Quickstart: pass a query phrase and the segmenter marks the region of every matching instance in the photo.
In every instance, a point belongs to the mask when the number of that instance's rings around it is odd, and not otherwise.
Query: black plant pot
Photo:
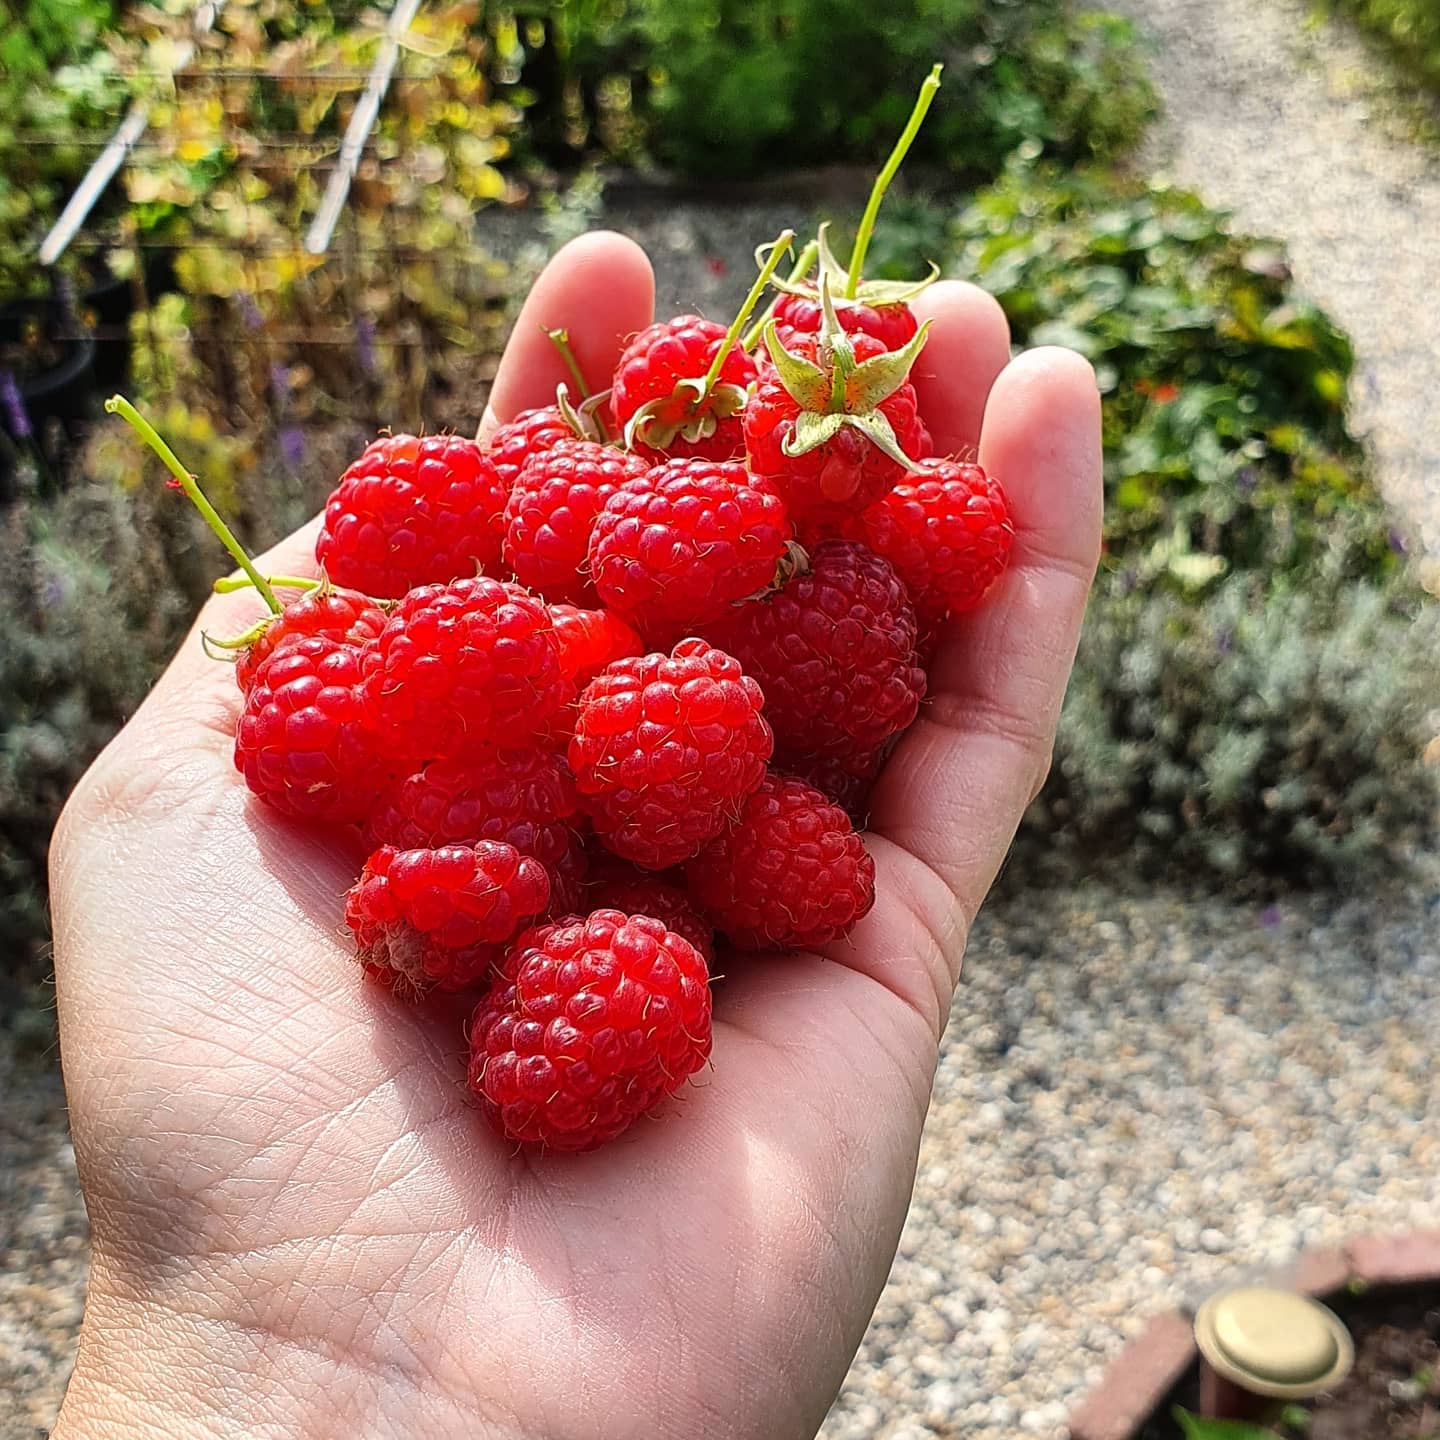
[[[123,387],[129,377],[131,356],[129,322],[135,307],[134,287],[131,280],[113,275],[102,253],[97,263],[93,281],[81,294],[81,311],[93,318],[95,347],[94,375],[97,386],[108,391]]]

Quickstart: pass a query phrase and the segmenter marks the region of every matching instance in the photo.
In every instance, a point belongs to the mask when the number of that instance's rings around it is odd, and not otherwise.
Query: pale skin
[[[877,905],[849,939],[820,954],[727,960],[716,992],[713,1066],[613,1146],[583,1157],[520,1152],[491,1133],[465,1094],[462,1016],[440,1004],[417,1010],[361,981],[341,930],[341,898],[363,859],[356,846],[279,818],[248,797],[230,762],[238,690],[192,634],[141,709],[76,788],[51,851],[61,1042],[77,1159],[93,1230],[93,1268],[79,1355],[56,1437],[542,1437],[546,1440],[797,1437],[815,1433],[860,1340],[890,1265],[911,1192],[936,1058],[969,930],[1026,805],[1042,783],[1100,543],[1099,401],[1090,367],[1068,351],[1036,350],[1013,360],[1000,308],[974,286],[940,282],[915,307],[937,321],[915,378],[939,451],[972,453],[1007,486],[1017,531],[1013,566],[985,607],[950,626],[931,672],[931,695],[876,788],[868,841],[877,860]],[[542,329],[565,326],[583,372],[601,384],[626,337],[651,321],[654,286],[646,257],[626,239],[598,232],[566,247],[530,295],[494,387],[486,426],[550,399],[565,371]],[[216,597],[198,624],[220,634],[242,631],[258,614],[253,593]],[[271,574],[305,567],[314,541],[309,526],[263,559]]]

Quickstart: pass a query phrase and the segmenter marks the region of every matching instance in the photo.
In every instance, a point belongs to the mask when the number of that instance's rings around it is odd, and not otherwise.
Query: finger
[[[1016,533],[1011,566],[981,608],[952,622],[940,643],[920,719],[901,743],[876,788],[871,826],[938,875],[967,918],[974,915],[995,877],[1024,810],[1043,783],[1099,551],[1102,510],[1100,407],[1093,372],[1085,361],[1067,350],[1041,349],[1022,356],[1002,373],[991,391],[980,444],[980,462],[1006,489]],[[950,916],[936,915],[937,928],[953,923]],[[930,909],[948,903],[932,894]]]
[[[912,373],[921,414],[931,431],[937,455],[972,456],[979,442],[986,401],[995,381],[1010,360],[1010,331],[1004,311],[995,299],[979,287],[962,281],[937,281],[912,304],[919,319],[932,318],[934,323]]]
[[[581,236],[561,249],[544,270],[526,300],[506,348],[478,434],[483,441],[495,428],[524,410],[554,403],[558,383],[575,381],[548,332],[563,329],[588,388],[597,391],[607,387],[627,340],[653,320],[654,279],[648,258],[638,244],[614,232],[600,231]]]

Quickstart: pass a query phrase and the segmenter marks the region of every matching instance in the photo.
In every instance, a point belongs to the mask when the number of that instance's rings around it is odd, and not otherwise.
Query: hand
[[[79,1358],[56,1437],[210,1436],[643,1437],[804,1436],[817,1430],[861,1337],[888,1270],[908,1203],[938,1049],[968,932],[1026,805],[1042,783],[1098,548],[1101,503],[1098,400],[1090,368],[1069,352],[1037,350],[1012,362],[1000,308],[974,287],[945,282],[920,303],[937,320],[916,381],[939,452],[971,451],[1007,486],[1018,530],[1014,561],[997,595],[944,636],[921,717],[896,752],[875,794],[869,842],[877,860],[877,905],[851,938],[823,954],[728,960],[717,990],[713,1064],[652,1122],[590,1156],[517,1153],[490,1132],[464,1091],[462,1017],[440,1005],[415,1010],[360,979],[341,928],[341,898],[364,858],[358,849],[280,818],[249,799],[230,762],[238,690],[191,636],[139,712],[77,787],[53,842],[54,911],[61,1040],[77,1158],[93,1229],[94,1262]],[[643,253],[616,235],[594,234],[566,248],[531,293],[493,391],[494,415],[548,402],[564,373],[541,327],[566,326],[584,372],[603,385],[624,338],[650,322],[653,282]],[[214,599],[199,624],[232,633],[254,619],[253,595]],[[264,560],[273,573],[312,563],[309,527]]]

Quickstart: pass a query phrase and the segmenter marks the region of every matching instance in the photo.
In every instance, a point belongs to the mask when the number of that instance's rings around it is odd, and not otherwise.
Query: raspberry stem
[[[590,398],[591,392],[571,348],[568,330],[562,328],[546,329],[545,333],[560,354],[574,380],[583,400]]]
[[[272,613],[279,615],[283,609],[266,579],[258,572],[250,558],[203,492],[195,476],[185,468],[154,428],[125,397],[117,394],[106,400],[104,407],[107,413],[120,415],[145,442],[170,471],[178,486],[186,495],[261,596]]]
[[[794,238],[794,231],[786,228],[769,248],[769,253],[762,265],[758,276],[724,338],[704,378],[697,405],[707,397],[719,377],[725,360],[740,338],[750,316],[784,255],[788,252]]]
[[[845,293],[847,300],[856,298],[864,261],[881,203],[888,188],[916,137],[940,84],[942,65],[937,63],[923,83],[907,124],[875,181],[857,232],[851,257]]]
[[[266,577],[269,585],[274,589],[299,589],[308,590],[317,588],[324,583],[320,578],[278,575]],[[255,588],[253,583],[249,577],[224,576],[215,580],[212,587],[214,593],[221,594],[235,593],[241,590]]]
[[[801,251],[786,281],[788,285],[796,285],[807,275],[816,258],[819,248],[818,243],[812,239]],[[742,349],[749,351],[753,350],[761,339],[766,322],[771,318],[779,301],[778,295],[770,304],[742,339],[741,344]]]

